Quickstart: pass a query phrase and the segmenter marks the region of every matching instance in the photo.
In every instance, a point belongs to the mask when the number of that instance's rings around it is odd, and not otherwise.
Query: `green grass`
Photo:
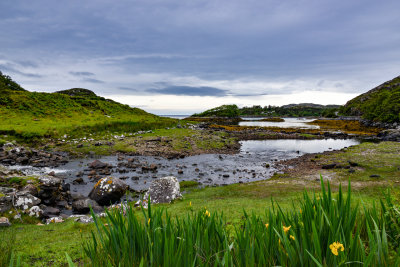
[[[71,138],[81,137],[86,134],[92,133],[96,134],[105,132],[111,130],[118,133],[134,132],[140,130],[146,130],[169,127],[176,125],[177,120],[155,116],[139,109],[130,107],[95,95],[81,96],[71,96],[60,93],[42,93],[23,91],[18,91],[4,90],[0,97],[0,133],[14,136],[23,140],[31,140],[36,138],[51,137],[60,137],[66,134]]]
[[[232,226],[226,222],[221,212],[211,212],[205,207],[184,217],[173,218],[161,208],[152,212],[151,204],[146,212],[143,208],[140,213],[130,207],[126,211],[116,210],[107,213],[106,224],[95,218],[96,230],[91,240],[85,243],[85,252],[93,266],[220,266],[340,266],[348,265],[381,266],[400,263],[400,258],[394,250],[388,251],[399,247],[398,239],[400,232],[400,213],[388,193],[386,202],[382,202],[379,210],[375,205],[371,208],[364,207],[364,211],[361,215],[359,204],[352,205],[350,185],[345,195],[340,188],[336,196],[332,192],[328,182],[327,188],[321,180],[321,194],[303,193],[302,198],[287,213],[273,202],[262,216],[243,211],[240,223]],[[335,249],[334,244],[338,244]]]
[[[400,151],[400,143],[396,142],[389,142],[371,143],[367,142],[359,145],[348,148],[344,153],[340,153],[329,155],[325,155],[315,160],[327,163],[336,163],[342,165],[348,165],[349,161],[357,163],[359,166],[354,167],[355,171],[354,173],[349,173],[347,169],[335,169],[331,171],[336,173],[343,179],[350,179],[353,181],[400,181],[400,163],[399,159]],[[370,178],[374,174],[380,175],[380,178]]]
[[[228,146],[234,145],[237,141],[233,138],[226,137],[226,133],[210,133],[203,131],[184,128],[176,128],[172,129],[156,129],[149,133],[125,137],[123,140],[113,138],[113,134],[107,133],[103,133],[103,136],[95,137],[96,141],[82,142],[83,147],[79,147],[73,142],[54,145],[51,148],[58,151],[65,151],[77,156],[81,155],[85,155],[93,152],[97,155],[106,155],[115,154],[116,152],[133,153],[140,151],[149,151],[145,146],[147,141],[157,138],[161,138],[161,141],[157,141],[156,145],[165,148],[171,152],[187,153],[189,154],[196,150],[209,151],[221,150]],[[113,145],[94,146],[99,141],[105,143],[112,141]]]

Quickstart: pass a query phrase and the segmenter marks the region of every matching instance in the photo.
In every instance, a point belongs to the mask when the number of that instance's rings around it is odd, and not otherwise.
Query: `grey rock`
[[[125,182],[117,178],[110,177],[106,177],[99,180],[89,194],[89,198],[95,200],[98,204],[103,206],[112,204],[120,200],[120,199],[125,193],[128,188]]]
[[[108,163],[105,163],[98,160],[95,160],[89,164],[89,168],[94,169],[101,169],[111,167]]]
[[[43,214],[43,210],[38,206],[34,206],[32,207],[27,211],[29,212],[27,212],[30,217],[35,217],[40,218],[42,215]]]
[[[180,190],[180,186],[177,178],[172,176],[168,176],[154,180],[151,184],[149,189],[144,196],[142,203],[140,201],[135,204],[139,205],[142,204],[147,209],[147,202],[149,197],[152,204],[169,203],[174,200],[182,197]]]
[[[15,195],[14,202],[14,206],[19,209],[26,210],[41,203],[41,200],[27,192],[21,191],[22,192],[17,192]]]
[[[99,206],[97,202],[91,199],[87,198],[83,199],[80,199],[73,202],[72,205],[73,211],[77,213],[84,214],[89,213],[91,208],[96,212],[102,211],[103,210],[102,207]]]
[[[50,207],[46,207],[43,211],[42,213],[43,217],[47,218],[57,216],[60,214],[60,210],[58,208]]]

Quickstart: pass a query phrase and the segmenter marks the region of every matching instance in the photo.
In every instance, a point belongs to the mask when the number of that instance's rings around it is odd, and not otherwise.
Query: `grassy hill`
[[[236,106],[238,105],[224,105],[211,109],[207,110],[201,113],[191,115],[193,116],[191,117],[227,117],[231,118],[238,117],[239,115],[239,108]]]
[[[146,112],[137,108],[133,108],[99,96],[87,89],[77,88],[51,93],[30,92],[25,90],[15,82],[11,78],[0,73],[0,134],[5,134],[28,140],[35,138],[48,137],[59,137],[66,134],[73,137],[89,134],[100,134],[106,131],[117,133],[168,127],[176,124],[176,120],[160,117]]]
[[[389,123],[400,122],[400,76],[395,78],[382,84],[375,88],[347,102],[340,110],[340,114],[351,116],[361,116],[366,119],[372,121],[391,122]]]

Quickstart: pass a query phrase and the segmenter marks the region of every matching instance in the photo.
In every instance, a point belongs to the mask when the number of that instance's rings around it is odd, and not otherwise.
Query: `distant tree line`
[[[300,105],[274,106],[269,105],[263,107],[259,105],[255,105],[248,107],[238,108],[237,105],[223,105],[191,116],[196,117],[227,117],[250,116],[255,116],[278,117],[307,117],[312,116],[321,117],[335,117],[338,110],[337,106],[308,105]]]

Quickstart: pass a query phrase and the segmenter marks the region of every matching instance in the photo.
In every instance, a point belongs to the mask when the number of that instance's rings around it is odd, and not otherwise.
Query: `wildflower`
[[[269,225],[268,223],[264,225],[266,226],[265,227],[268,229]]]
[[[342,252],[344,251],[344,247],[343,244],[342,244],[339,242],[334,242],[328,247],[330,248],[332,253],[336,256],[338,256],[338,250],[342,251]]]
[[[151,218],[149,218],[148,221],[148,225],[150,225]]]
[[[210,212],[206,210],[204,214],[206,216],[210,217]]]
[[[300,215],[302,213],[302,209],[300,207]]]
[[[193,206],[192,205],[191,201],[190,200],[189,207]]]
[[[284,226],[283,225],[283,229],[285,233],[286,233],[290,230],[291,226],[286,227]]]
[[[292,235],[290,235],[290,239],[295,240],[295,237]]]

